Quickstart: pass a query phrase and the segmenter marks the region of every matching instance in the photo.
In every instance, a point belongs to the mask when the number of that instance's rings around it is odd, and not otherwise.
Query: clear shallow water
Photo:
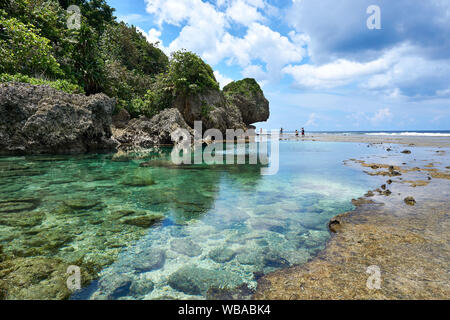
[[[351,199],[358,197],[379,184],[377,177],[369,177],[360,171],[343,165],[342,160],[380,153],[384,151],[366,147],[366,144],[302,142],[281,142],[280,147],[280,171],[275,176],[261,176],[259,166],[240,165],[221,167],[203,166],[199,167],[175,168],[162,161],[155,167],[140,167],[139,164],[150,159],[168,159],[168,150],[161,150],[132,158],[110,155],[0,158],[0,242],[6,254],[27,257],[42,256],[59,258],[69,263],[101,271],[99,280],[73,295],[74,299],[175,299],[212,297],[216,294],[226,294],[223,288],[250,294],[260,275],[277,269],[305,262],[322,249],[329,236],[326,225],[330,218],[335,215],[352,209]]]

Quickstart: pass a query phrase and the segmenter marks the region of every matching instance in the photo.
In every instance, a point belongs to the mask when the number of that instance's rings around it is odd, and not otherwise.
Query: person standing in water
[[[283,128],[280,129],[280,134],[283,134]]]
[[[297,129],[295,132],[296,137],[300,136],[299,135],[299,131]]]
[[[305,132],[304,128],[302,128],[301,133],[302,133],[302,137],[305,137]]]

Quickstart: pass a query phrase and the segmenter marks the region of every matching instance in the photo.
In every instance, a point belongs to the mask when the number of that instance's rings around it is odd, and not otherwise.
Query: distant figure
[[[296,129],[295,134],[298,138],[299,134],[299,131],[297,130]]]
[[[305,131],[303,127],[301,131],[302,131],[302,137],[305,137]]]
[[[283,134],[283,128],[280,129],[280,134]]]
[[[263,131],[262,127],[261,129],[260,127],[260,135],[262,135]]]

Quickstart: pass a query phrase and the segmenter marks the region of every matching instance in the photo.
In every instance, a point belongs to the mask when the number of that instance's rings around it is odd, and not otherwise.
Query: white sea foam
[[[395,136],[421,136],[440,137],[450,137],[450,133],[435,133],[427,132],[429,133],[410,132],[400,132],[390,133],[384,132],[381,132],[377,133],[364,133],[367,135],[373,135],[380,136],[378,135]]]

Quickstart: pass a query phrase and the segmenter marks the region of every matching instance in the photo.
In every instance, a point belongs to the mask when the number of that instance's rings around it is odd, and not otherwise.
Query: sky
[[[116,9],[118,20],[136,26],[151,43],[159,42],[158,46],[167,54],[180,49],[194,51],[213,67],[217,79],[222,87],[231,81],[249,77],[257,79],[270,103],[271,116],[267,122],[257,124],[257,128],[294,130],[303,127],[308,131],[444,130],[450,130],[450,0],[440,0],[269,0],[107,0],[108,4]],[[368,28],[367,20],[373,22],[373,11],[367,11],[372,4],[380,8],[380,28]]]

